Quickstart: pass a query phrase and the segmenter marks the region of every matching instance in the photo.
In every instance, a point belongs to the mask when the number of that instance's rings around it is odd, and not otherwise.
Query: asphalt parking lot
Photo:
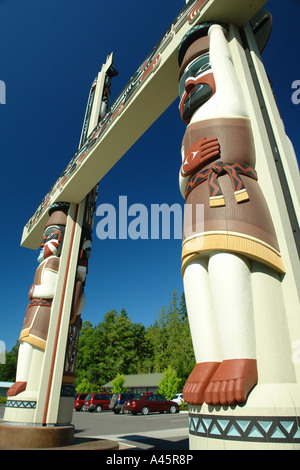
[[[164,413],[165,414],[151,413],[146,416],[141,415],[121,414],[115,414],[110,411],[102,411],[101,413],[79,412],[73,412],[73,423],[75,427],[75,435],[78,437],[91,437],[95,438],[115,440],[124,447],[149,450],[189,450],[188,427],[188,416],[187,412],[182,412],[174,414]]]
[[[107,439],[117,441],[122,449],[151,450],[168,450],[185,451],[189,450],[188,427],[188,412],[182,412],[174,414],[166,413],[162,414],[156,413],[151,413],[147,416],[126,414],[116,414],[111,411],[103,411],[100,413],[84,411],[77,412],[74,410],[72,423],[75,427],[75,437],[82,438],[90,438]],[[0,404],[0,423],[2,422],[5,406]]]

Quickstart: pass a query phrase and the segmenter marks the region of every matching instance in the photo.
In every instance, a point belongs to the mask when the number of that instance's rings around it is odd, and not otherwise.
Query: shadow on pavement
[[[119,436],[119,439],[128,443],[128,445],[134,446],[139,449],[150,450],[173,450],[177,451],[184,450],[189,450],[189,438],[175,440],[177,439],[175,438],[172,440],[162,439],[138,435],[125,435],[123,436]]]

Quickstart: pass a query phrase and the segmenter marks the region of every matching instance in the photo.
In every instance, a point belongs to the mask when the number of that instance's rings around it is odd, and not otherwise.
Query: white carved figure
[[[257,368],[256,341],[252,286],[252,261],[259,262],[271,269],[275,276],[284,270],[272,221],[255,168],[255,150],[249,117],[242,89],[234,68],[227,39],[227,28],[220,24],[205,23],[193,28],[183,40],[179,49],[180,81],[180,114],[187,126],[182,145],[182,165],[180,173],[180,188],[187,205],[204,204],[204,225],[188,221],[193,226],[183,227],[188,236],[183,238],[182,269],[187,308],[195,354],[197,364],[188,379],[184,389],[184,398],[190,404],[228,404],[245,401],[258,379]]]

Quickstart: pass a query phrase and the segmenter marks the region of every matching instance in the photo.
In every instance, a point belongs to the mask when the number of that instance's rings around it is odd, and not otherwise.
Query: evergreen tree
[[[149,360],[151,357],[151,349],[146,339],[146,330],[144,326],[140,324],[134,324],[129,317],[125,309],[120,313],[113,309],[105,314],[103,319],[95,328],[88,322],[84,323],[80,334],[77,367],[76,378],[76,384],[80,383],[84,377],[91,383],[96,383],[100,386],[113,379],[118,373],[125,374],[133,374],[147,371]]]
[[[181,297],[180,305],[178,299],[178,292],[174,290],[168,307],[162,307],[158,319],[147,329],[147,339],[152,343],[153,353],[153,372],[163,372],[169,365],[175,370],[180,380],[180,389],[182,389],[187,378],[195,365],[195,361],[189,326],[185,302],[184,293]]]

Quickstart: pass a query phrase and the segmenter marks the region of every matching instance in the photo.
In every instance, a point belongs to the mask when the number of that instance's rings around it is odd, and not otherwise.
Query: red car
[[[76,411],[80,411],[84,403],[85,399],[88,394],[79,394],[75,395],[74,405],[74,409],[76,409]]]
[[[149,412],[161,412],[159,413],[167,412],[174,413],[179,411],[179,405],[172,401],[165,399],[162,395],[150,393],[146,394],[138,394],[134,399],[125,402],[124,409],[125,412],[130,412],[133,414],[141,413],[146,416]]]
[[[85,412],[87,410],[91,412],[93,411],[100,412],[103,410],[108,410],[109,408],[110,401],[112,397],[112,393],[107,393],[103,392],[105,393],[95,393],[87,395],[82,408]]]

